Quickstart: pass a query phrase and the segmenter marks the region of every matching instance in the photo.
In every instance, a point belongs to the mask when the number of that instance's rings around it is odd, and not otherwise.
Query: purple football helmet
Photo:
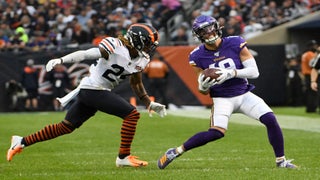
[[[218,21],[214,18],[210,16],[202,15],[200,15],[195,19],[193,23],[192,30],[193,33],[201,42],[210,44],[214,44],[217,39],[222,36],[222,27],[220,27]],[[204,37],[209,34],[212,34],[214,31],[215,35],[216,36],[205,39],[207,38]]]

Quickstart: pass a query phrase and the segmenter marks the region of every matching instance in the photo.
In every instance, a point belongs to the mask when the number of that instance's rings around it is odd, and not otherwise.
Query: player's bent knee
[[[265,114],[260,117],[260,122],[267,126],[274,126],[276,125],[277,127],[278,123],[277,120],[273,112],[269,112]]]
[[[210,127],[209,131],[211,129],[215,129],[219,131],[224,134],[225,134],[226,131],[227,130],[221,127],[215,126],[211,126],[213,127]]]
[[[76,128],[72,123],[67,120],[63,120],[61,123],[67,128],[69,133],[73,132]]]
[[[125,119],[140,119],[140,113],[136,110],[138,109],[133,109],[128,116],[127,115]]]

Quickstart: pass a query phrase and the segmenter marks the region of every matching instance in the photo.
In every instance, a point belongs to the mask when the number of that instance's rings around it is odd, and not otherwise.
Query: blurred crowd
[[[191,24],[194,18],[201,14],[211,15],[217,19],[224,28],[224,35],[242,35],[247,39],[263,31],[306,14],[320,9],[320,0],[287,0],[279,1],[257,0],[159,0],[0,0],[0,50],[17,52],[22,50],[29,51],[38,51],[65,48],[64,47],[76,48],[80,46],[89,46],[96,45],[103,38],[107,36],[116,36],[120,34],[124,34],[129,25],[138,22],[150,23],[158,29],[167,33],[168,39],[163,45],[187,45],[192,43]],[[183,14],[183,19],[172,34],[166,31],[168,20],[177,14]],[[186,5],[192,3],[200,4],[188,14],[186,10]]]
[[[195,17],[202,14],[212,16],[218,20],[221,26],[224,26],[223,31],[223,36],[240,35],[247,39],[258,35],[264,31],[307,14],[320,10],[320,0],[204,0],[200,8],[194,10],[191,15],[190,20],[188,23],[191,24]],[[187,25],[184,28],[186,32],[190,29]]]

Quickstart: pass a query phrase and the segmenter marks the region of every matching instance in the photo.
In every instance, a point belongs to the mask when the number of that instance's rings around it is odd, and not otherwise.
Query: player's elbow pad
[[[74,52],[62,57],[63,62],[66,63],[79,62],[85,60],[95,60],[101,57],[101,54],[99,48],[91,48],[87,50],[81,50]]]

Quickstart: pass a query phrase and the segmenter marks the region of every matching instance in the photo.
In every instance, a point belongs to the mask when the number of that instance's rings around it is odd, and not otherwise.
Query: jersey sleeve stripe
[[[106,45],[101,42],[100,42],[99,46],[103,48],[103,49],[107,51],[108,54],[111,54],[111,52],[106,46]]]
[[[100,46],[101,44],[104,48],[106,50],[109,52],[113,53],[115,48],[114,45],[110,44],[112,43],[106,39],[104,39],[100,42]]]
[[[196,66],[196,63],[193,61],[189,61],[189,64],[192,66]]]
[[[122,41],[118,39],[118,42],[119,46],[123,46],[123,45]]]
[[[113,50],[111,51],[114,51],[115,47],[113,43],[108,39],[105,39],[108,43],[109,44],[111,45]]]
[[[120,41],[118,40],[116,40],[117,46],[121,46]]]
[[[247,44],[247,42],[244,42],[240,44],[240,49],[244,48]]]

